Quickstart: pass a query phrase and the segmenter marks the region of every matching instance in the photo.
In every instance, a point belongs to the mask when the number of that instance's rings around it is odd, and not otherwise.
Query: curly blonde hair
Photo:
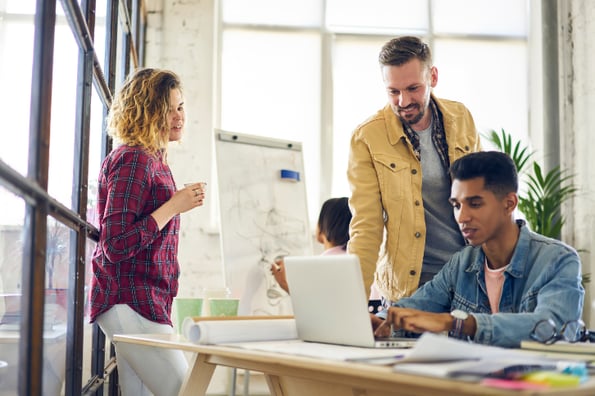
[[[159,151],[166,149],[169,140],[168,127],[168,117],[171,89],[181,89],[181,83],[179,77],[172,71],[149,68],[144,68],[131,73],[113,99],[107,119],[107,133],[116,140],[123,144],[130,146],[143,146],[150,154],[155,154]]]

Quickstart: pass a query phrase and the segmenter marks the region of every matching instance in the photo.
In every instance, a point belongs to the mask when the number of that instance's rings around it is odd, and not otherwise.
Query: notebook
[[[407,338],[375,338],[372,327],[358,256],[346,254],[344,255],[298,256],[286,256],[284,260],[298,337],[305,341],[374,348],[408,348],[414,346],[416,340]]]

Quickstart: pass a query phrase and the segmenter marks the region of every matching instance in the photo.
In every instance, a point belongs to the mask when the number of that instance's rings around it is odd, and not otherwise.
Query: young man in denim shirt
[[[519,347],[521,340],[528,339],[538,321],[552,319],[559,330],[566,322],[579,319],[582,313],[584,290],[581,284],[581,267],[580,260],[575,250],[562,242],[548,238],[530,231],[523,221],[514,221],[514,211],[518,203],[518,176],[513,162],[507,154],[493,151],[468,154],[452,164],[450,172],[453,180],[450,199],[456,220],[465,238],[470,245],[455,254],[435,277],[409,297],[403,298],[372,319],[377,335],[388,335],[391,327],[416,333],[449,331],[452,336],[470,339],[478,343],[509,347]]]

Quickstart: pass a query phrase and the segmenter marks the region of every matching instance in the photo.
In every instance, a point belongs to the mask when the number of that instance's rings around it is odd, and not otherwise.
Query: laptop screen
[[[367,296],[365,291],[358,256],[346,254],[340,255],[306,256],[285,256],[285,262],[287,277],[298,334],[301,340],[328,343],[357,346],[374,347],[374,337],[370,319]]]

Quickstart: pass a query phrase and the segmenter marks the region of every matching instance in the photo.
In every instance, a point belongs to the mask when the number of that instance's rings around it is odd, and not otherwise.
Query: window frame
[[[222,3],[226,0],[220,0],[216,23],[218,27],[217,72],[217,80],[215,96],[215,124],[216,128],[224,129],[222,118],[223,98],[220,80],[224,78],[221,67],[223,35],[226,29],[240,29],[259,32],[319,32],[322,52],[320,67],[321,87],[319,150],[317,161],[320,174],[318,185],[308,191],[308,202],[311,224],[315,224],[320,204],[333,195],[332,186],[334,159],[333,145],[335,124],[333,114],[333,47],[335,42],[343,38],[356,37],[376,38],[385,42],[396,36],[409,34],[418,36],[425,40],[435,53],[435,41],[441,39],[452,39],[479,40],[487,42],[515,42],[522,41],[528,46],[530,21],[525,22],[527,27],[524,35],[517,32],[508,34],[498,33],[472,33],[458,32],[452,33],[436,31],[433,23],[435,4],[435,0],[426,0],[423,6],[427,13],[426,19],[428,24],[427,28],[390,29],[386,28],[378,28],[364,29],[360,27],[349,28],[344,26],[328,27],[325,22],[326,18],[327,0],[320,1],[320,15],[322,16],[320,26],[307,25],[301,26],[294,24],[282,26],[271,23],[266,24],[230,22],[225,21],[223,13],[224,7]],[[530,129],[529,104],[527,104],[527,124],[526,135],[522,139],[528,138]],[[315,198],[310,197],[310,190],[317,194]],[[529,9],[529,0],[525,0],[525,6]],[[527,65],[526,75],[529,76],[529,65]]]
[[[48,194],[51,105],[57,0],[38,1],[33,19],[34,38],[29,135],[29,152],[27,176],[23,175],[0,159],[0,185],[25,201],[26,207],[23,229],[24,243],[22,273],[21,321],[19,343],[19,367],[18,388],[19,394],[43,394],[43,374],[44,316],[39,313],[44,311],[46,271],[35,270],[46,266],[47,218],[52,217],[57,223],[70,228],[69,274],[66,355],[65,395],[79,395],[91,385],[103,384],[105,338],[96,324],[93,329],[92,370],[90,382],[83,388],[82,382],[85,291],[85,250],[87,241],[98,242],[99,234],[97,228],[86,220],[88,186],[90,111],[93,86],[103,105],[103,119],[106,115],[118,77],[121,81],[132,69],[144,64],[144,35],[147,18],[145,0],[106,1],[106,16],[105,59],[103,67],[97,56],[93,42],[95,23],[96,0],[61,0],[62,8],[78,46],[78,64],[75,121],[73,187],[72,210]],[[111,143],[102,127],[102,160],[111,148]],[[109,395],[117,395],[117,379],[110,381]],[[118,40],[124,44],[118,54]]]

